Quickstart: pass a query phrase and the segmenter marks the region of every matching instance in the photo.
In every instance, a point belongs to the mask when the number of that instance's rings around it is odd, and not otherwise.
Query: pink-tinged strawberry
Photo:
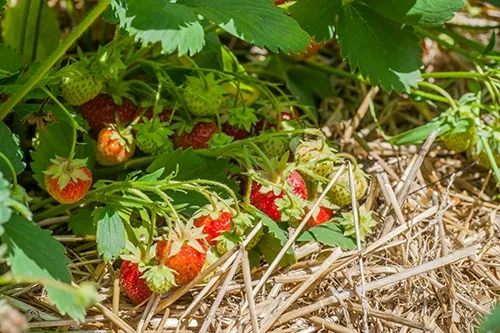
[[[282,212],[278,206],[277,200],[285,198],[285,194],[280,189],[264,187],[260,184],[256,183],[252,185],[251,198],[251,204],[275,221],[282,221]],[[303,179],[297,171],[291,171],[287,178],[287,182],[292,194],[297,197],[304,200],[307,199],[307,187]]]
[[[343,207],[351,204],[351,197],[349,179],[349,175],[346,170],[338,179],[331,189],[329,193],[329,197],[332,203],[340,207]],[[368,187],[368,182],[367,175],[359,167],[354,171],[355,191],[355,196],[356,200],[361,200],[365,195],[367,191]]]
[[[142,278],[145,279],[148,286],[152,291],[159,294],[168,292],[173,286],[176,286],[175,280],[174,271],[168,267],[162,264],[151,266],[143,275]]]
[[[230,230],[232,226],[233,214],[228,208],[221,204],[215,209],[210,205],[207,206],[195,213],[193,217],[194,221],[194,225],[199,228],[203,228],[202,232],[206,235],[206,239],[209,245],[216,245],[217,241],[216,238],[220,236],[222,233]]]
[[[87,160],[77,159],[70,160],[56,156],[56,159],[51,160],[52,164],[44,171],[44,175],[45,187],[48,193],[56,200],[61,203],[66,204],[74,203],[79,201],[85,196],[92,184],[92,175],[90,171],[86,166]]]
[[[142,274],[139,270],[139,265],[133,262],[125,260],[121,265],[120,276],[120,281],[123,291],[134,304],[138,304],[144,301],[151,296],[152,292]]]
[[[103,86],[103,82],[98,78],[85,69],[81,68],[78,68],[78,65],[72,65],[64,68],[64,74],[61,81],[61,91],[63,97],[69,105],[78,106],[90,101],[98,95]]]
[[[214,122],[199,122],[193,126],[191,130],[187,129],[181,132],[180,131],[174,134],[173,138],[176,149],[177,148],[187,149],[191,147],[194,149],[208,149],[208,143],[214,134],[219,133],[217,126]]]
[[[96,161],[103,166],[111,166],[120,164],[128,160],[134,154],[136,145],[135,144],[129,128],[121,129],[116,126],[111,126],[102,129],[99,133],[97,140],[97,152]]]
[[[83,118],[86,119],[90,127],[95,130],[98,131],[107,126],[107,124],[115,124],[117,117],[121,123],[128,123],[134,120],[136,113],[136,106],[129,100],[124,97],[121,104],[116,104],[111,96],[102,94],[83,104],[80,108]]]
[[[204,264],[206,256],[206,247],[203,241],[205,237],[202,232],[201,228],[195,228],[190,225],[177,228],[169,235],[169,239],[159,241],[156,248],[156,259],[159,264],[164,264],[176,272],[175,279],[175,283],[179,285],[188,283],[194,279],[200,272]]]

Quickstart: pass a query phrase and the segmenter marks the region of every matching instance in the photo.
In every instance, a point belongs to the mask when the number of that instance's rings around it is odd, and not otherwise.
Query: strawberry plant
[[[36,294],[36,306],[9,304],[22,310],[44,308],[41,319],[67,323],[70,318],[81,324],[97,310],[118,329],[132,332],[129,321],[120,319],[117,308],[130,301],[139,310],[147,302],[147,314],[137,323],[139,331],[146,329],[152,316],[194,289],[197,301],[222,285],[224,294],[241,265],[253,327],[256,323],[255,304],[260,286],[252,292],[252,275],[266,267],[262,285],[279,266],[291,267],[305,257],[313,264],[324,259],[324,253],[340,254],[330,264],[348,265],[361,257],[362,247],[375,239],[379,219],[391,228],[394,200],[406,202],[404,181],[391,192],[384,188],[381,193],[392,200],[390,205],[381,205],[378,196],[381,185],[390,187],[397,177],[382,185],[373,171],[373,162],[382,158],[370,145],[374,135],[396,145],[421,144],[437,130],[437,144],[446,153],[459,154],[491,171],[500,189],[500,72],[495,29],[484,45],[456,32],[449,21],[466,6],[466,0],[300,0],[294,1],[230,0],[102,0],[91,2],[0,1],[0,270],[6,299],[32,291]],[[469,61],[467,71],[427,72],[422,59],[433,54],[430,46],[422,57],[422,37],[459,54]],[[401,126],[388,110],[397,106],[385,102],[393,95],[419,107],[419,115],[405,114],[407,122]],[[451,96],[450,85],[467,79],[467,86],[460,86],[461,98]],[[353,108],[353,91],[363,91],[365,99]],[[312,270],[312,277],[325,278],[328,266]],[[182,321],[198,304],[193,303],[180,317]],[[409,242],[405,261],[416,252]],[[332,263],[355,252],[357,258]],[[384,101],[384,109],[376,108],[377,97]],[[197,283],[206,283],[208,289],[197,290]],[[306,251],[311,244],[318,247],[313,254]],[[215,314],[206,312],[207,324]],[[362,124],[370,131],[355,131]],[[400,210],[394,210],[401,227]],[[213,301],[215,311],[221,300]]]

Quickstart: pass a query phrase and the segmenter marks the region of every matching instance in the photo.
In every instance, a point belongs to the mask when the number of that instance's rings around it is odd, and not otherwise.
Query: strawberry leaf
[[[284,10],[273,5],[272,1],[266,0],[179,0],[176,2],[191,7],[194,11],[217,24],[229,33],[245,41],[253,44],[262,48],[267,48],[274,52],[278,52],[279,49],[286,53],[292,52],[297,53],[304,51],[309,42],[309,36],[299,25],[296,21],[286,15]]]
[[[340,2],[335,0],[298,0],[295,4],[288,8],[291,15],[301,26],[305,30],[312,36],[314,36],[316,42],[326,41],[334,37],[335,29],[334,25],[335,21],[335,17],[338,13]]]
[[[329,246],[336,247],[340,247],[343,249],[351,250],[355,248],[356,245],[352,238],[348,237],[344,235],[342,229],[336,224],[329,222],[317,226],[303,232],[296,241],[303,242],[316,241],[322,244]]]
[[[465,6],[466,0],[386,0],[382,1],[378,0],[365,0],[364,2],[379,14],[397,22],[404,24],[426,26],[434,26],[439,25],[453,18],[456,12],[457,13]]]
[[[265,234],[257,246],[258,249],[262,254],[267,262],[270,263],[273,261],[281,250],[283,246],[279,239],[275,238],[273,234]],[[293,265],[296,261],[295,254],[289,250],[282,258],[279,263],[280,266],[286,266]]]
[[[120,24],[120,27],[139,40],[145,45],[152,43],[160,43],[163,51],[166,53],[172,53],[177,49],[179,54],[183,55],[188,53],[192,55],[202,50],[205,43],[203,28],[197,16],[192,9],[182,4],[161,0],[138,1],[120,0],[112,0],[111,5]]]
[[[46,281],[56,281],[62,284],[53,284],[47,285],[47,293],[50,299],[54,302],[58,309],[63,314],[67,314],[77,320],[83,320],[85,315],[85,309],[82,303],[78,301],[78,292],[70,286],[72,280],[70,272],[67,265],[71,262],[65,254],[65,250],[62,244],[57,241],[50,235],[50,231],[44,230],[33,223],[20,216],[17,215],[12,217],[10,221],[4,225],[5,229],[5,233],[2,237],[2,242],[7,245],[8,251],[8,262],[14,277]]]
[[[4,6],[7,4],[7,0],[0,0],[0,14],[2,14],[5,10]]]
[[[107,206],[101,210],[98,216],[96,237],[98,253],[102,255],[105,261],[109,261],[118,256],[119,253],[126,248],[126,235],[124,225],[121,218],[116,210],[109,206]]]
[[[17,136],[11,132],[9,128],[2,122],[0,122],[0,151],[10,162],[14,168],[16,175],[20,174],[25,168],[25,163],[21,160],[23,160],[23,155],[22,151],[19,147],[19,140]],[[3,173],[5,179],[11,180],[13,176],[11,170],[3,159],[0,159],[0,172]]]
[[[419,57],[421,50],[418,37],[412,28],[390,20],[382,16],[369,7],[357,2],[344,2],[341,7],[337,31],[342,57],[348,58],[352,70],[358,68],[362,76],[368,78],[372,84],[379,85],[387,91],[393,89],[399,92],[409,92],[411,87],[415,87],[420,76],[420,70],[421,62]]]
[[[81,235],[96,235],[96,230],[95,226],[93,222],[92,214],[94,210],[88,207],[84,207],[79,209],[70,217],[68,227],[74,234]]]

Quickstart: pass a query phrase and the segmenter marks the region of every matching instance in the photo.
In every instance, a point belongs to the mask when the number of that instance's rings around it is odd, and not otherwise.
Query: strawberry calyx
[[[192,247],[197,251],[201,253],[205,253],[205,248],[204,243],[206,236],[203,232],[203,227],[196,227],[192,224],[194,223],[193,219],[190,219],[185,226],[181,226],[180,223],[175,226],[173,232],[170,233],[169,238],[170,243],[169,250],[166,257],[170,257],[174,256],[180,252],[182,247],[186,245]]]
[[[114,130],[110,137],[110,140],[117,140],[121,146],[125,148],[130,153],[133,149],[134,141],[134,137],[132,133],[132,127],[130,126],[123,127],[120,123],[120,120],[117,115],[116,121],[118,122],[115,124],[105,124],[108,128]]]
[[[361,205],[359,208],[359,236],[362,242],[364,241],[367,235],[371,233],[373,228],[378,224],[372,217],[372,212],[366,209],[365,205]],[[356,237],[356,233],[354,220],[354,216],[352,211],[346,213],[342,213],[342,218],[340,224],[344,229],[344,235],[354,237]]]
[[[229,124],[238,128],[246,130],[248,132],[250,132],[253,126],[257,124],[258,119],[255,113],[255,110],[249,107],[238,106],[229,110],[229,117],[228,122]]]
[[[145,279],[148,285],[151,290],[157,293],[164,293],[169,291],[173,286],[177,286],[174,274],[177,274],[177,272],[163,264],[158,264],[160,265],[155,265],[146,270],[142,276],[143,279]]]
[[[72,179],[76,184],[79,180],[88,181],[92,179],[81,169],[86,168],[87,163],[87,159],[74,159],[70,160],[56,155],[56,158],[50,160],[53,164],[43,172],[46,175],[52,176],[53,179],[57,179],[60,190],[63,190],[68,184]]]

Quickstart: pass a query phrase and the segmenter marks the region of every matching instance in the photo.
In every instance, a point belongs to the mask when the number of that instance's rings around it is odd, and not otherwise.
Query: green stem
[[[421,81],[417,83],[419,84],[417,85],[424,87],[434,90],[439,93],[444,97],[445,97],[448,103],[455,109],[457,108],[455,101],[447,91],[442,88],[438,86],[438,85],[423,81]]]
[[[500,27],[500,25],[481,25],[483,26],[475,25],[458,24],[454,23],[445,23],[446,26],[449,27],[462,29],[467,30],[486,30],[499,29]]]
[[[263,161],[268,170],[266,170],[270,173],[271,179],[271,181],[275,182],[278,178],[278,176],[275,171],[273,166],[269,159],[264,153],[253,141],[249,141],[248,143],[257,154]]]
[[[418,90],[411,89],[413,90],[410,92],[414,95],[420,96],[428,99],[437,101],[445,103],[449,103],[448,99],[444,97],[434,94]]]
[[[485,79],[489,77],[487,76],[489,75],[480,73],[474,72],[435,72],[431,73],[422,73],[421,77],[425,79],[432,78],[440,79],[441,78],[455,78],[459,79],[468,78]]]
[[[36,73],[31,76],[29,80],[0,108],[0,120],[3,120],[13,108],[16,105],[23,99],[25,95],[31,91],[50,69],[65,53],[71,46],[90,26],[104,11],[107,7],[110,0],[101,0],[88,15],[70,34],[40,67]]]
[[[17,176],[15,170],[15,169],[10,161],[4,154],[0,152],[0,158],[4,160],[11,172],[13,181],[13,189],[16,189],[17,185]]]
[[[204,33],[207,34],[211,32],[216,30],[218,27],[218,25],[216,24],[211,24],[207,26],[204,29]]]
[[[487,156],[491,166],[492,166],[493,171],[496,182],[497,187],[500,188],[500,170],[497,165],[492,151],[485,137],[480,135],[480,139],[483,147]]]
[[[76,146],[77,136],[77,127],[78,125],[74,119],[71,114],[64,106],[46,87],[42,87],[41,89],[61,108],[70,121],[72,128],[72,143],[69,154],[68,159],[68,166],[70,165],[72,160],[74,156]]]
[[[435,30],[440,33],[443,33],[454,39],[455,41],[479,52],[482,54],[486,47],[486,45],[481,44],[467,38],[451,29],[448,29],[440,27],[434,27],[434,31]],[[493,51],[489,53],[491,54],[498,55],[498,53]]]
[[[367,83],[362,77],[361,75],[357,74],[353,74],[349,72],[335,68],[330,67],[318,64],[311,61],[305,61],[305,66],[311,68],[316,69],[338,76],[344,77],[363,82]]]

